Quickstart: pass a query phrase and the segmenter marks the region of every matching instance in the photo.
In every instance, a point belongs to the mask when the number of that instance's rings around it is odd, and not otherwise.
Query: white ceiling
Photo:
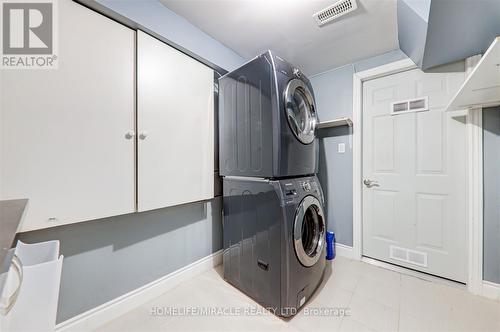
[[[300,68],[308,75],[314,74],[399,48],[398,47],[396,0],[358,0],[358,9],[322,27],[318,27],[312,14],[338,1],[310,0],[159,0],[166,6],[245,58],[250,59],[263,52],[270,49]]]

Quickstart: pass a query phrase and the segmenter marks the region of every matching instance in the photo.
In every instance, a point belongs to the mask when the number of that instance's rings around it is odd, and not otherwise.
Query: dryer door
[[[296,138],[303,144],[309,144],[313,142],[315,137],[315,131],[317,123],[317,118],[313,96],[309,89],[304,82],[298,79],[294,79],[289,82],[285,91],[285,107],[288,123]]]
[[[294,225],[294,245],[297,256],[302,265],[309,267],[314,265],[320,258],[322,254],[325,241],[325,235],[326,227],[323,210],[319,201],[314,196],[306,196],[300,204],[297,210]]]

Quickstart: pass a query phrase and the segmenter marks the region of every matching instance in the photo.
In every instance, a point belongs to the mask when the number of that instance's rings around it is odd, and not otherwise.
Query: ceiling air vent
[[[318,12],[313,15],[318,25],[321,26],[348,13],[355,10],[357,6],[356,0],[340,0],[334,4]]]

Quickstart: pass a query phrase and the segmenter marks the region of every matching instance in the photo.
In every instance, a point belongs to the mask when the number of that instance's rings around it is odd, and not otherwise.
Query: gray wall
[[[352,135],[351,128],[345,127],[320,130],[320,172],[319,177],[324,191],[327,204],[326,209],[329,230],[335,232],[337,242],[345,245],[352,246],[353,237],[352,228]],[[399,50],[396,50],[346,66],[328,71],[311,77],[317,105],[320,122],[346,116],[352,118],[353,107],[352,102],[352,97],[353,76],[354,72],[361,71],[406,58],[406,55]],[[346,147],[346,152],[342,154],[337,152],[338,143],[344,143]]]
[[[424,70],[452,62],[458,61],[477,54],[484,53],[496,36],[500,34],[500,0],[398,0],[398,35],[400,49],[404,52],[418,65]]]
[[[216,198],[206,203],[195,203],[147,212],[115,217],[20,234],[18,238],[29,243],[56,239],[61,241],[61,253],[64,257],[57,321],[61,322],[129,292],[221,249],[222,243],[221,198]],[[140,1],[118,0],[99,0],[100,3],[196,54],[229,71],[244,62],[243,58],[165,7],[155,0]]]
[[[398,36],[400,49],[420,67],[422,67],[423,60],[427,35],[427,31],[428,25],[427,21],[429,13],[430,4],[430,0],[426,1],[404,0],[398,0],[397,5]],[[420,6],[416,6],[417,3],[421,3]]]
[[[483,53],[493,41],[496,36],[500,34],[500,0],[432,0],[428,22],[427,37],[423,64],[422,68],[426,69],[443,64],[464,59],[470,56]]]
[[[320,140],[320,155],[319,176],[325,196],[328,230],[335,232],[337,242],[351,246],[352,242],[352,143],[351,128],[345,127],[319,130]],[[330,120],[339,117],[352,117],[352,77],[354,72],[352,64],[329,72],[312,77],[311,81],[313,86],[320,121]],[[344,142],[347,151],[343,154],[337,153],[337,145]]]
[[[61,253],[64,257],[57,319],[58,323],[63,321],[127,293],[221,249],[222,243],[221,198],[217,198],[209,202],[189,204],[181,206],[75,224],[19,234],[20,241],[31,243],[50,240],[59,240],[61,244]]]
[[[427,22],[428,20],[429,14],[430,12],[431,0],[398,0],[398,2],[403,2],[407,5],[419,16],[425,21]]]
[[[491,282],[500,283],[500,107],[483,110],[483,128],[484,148],[483,152],[484,164],[484,236],[483,279]]]

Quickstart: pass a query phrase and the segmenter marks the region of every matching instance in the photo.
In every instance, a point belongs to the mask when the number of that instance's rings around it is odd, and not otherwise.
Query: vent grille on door
[[[318,12],[313,15],[318,25],[321,26],[329,22],[357,9],[357,4],[356,0],[340,0],[334,4]]]
[[[408,111],[408,104],[407,102],[404,102],[400,103],[396,103],[392,105],[392,111],[393,113],[398,112],[403,112]]]
[[[428,97],[422,97],[422,98],[406,100],[402,101],[392,102],[390,105],[390,109],[391,115],[394,115],[403,113],[414,112],[427,111],[429,110],[428,105]]]
[[[427,253],[404,248],[391,245],[389,249],[391,254],[389,254],[390,258],[396,260],[415,265],[423,267],[428,267],[427,258]]]

